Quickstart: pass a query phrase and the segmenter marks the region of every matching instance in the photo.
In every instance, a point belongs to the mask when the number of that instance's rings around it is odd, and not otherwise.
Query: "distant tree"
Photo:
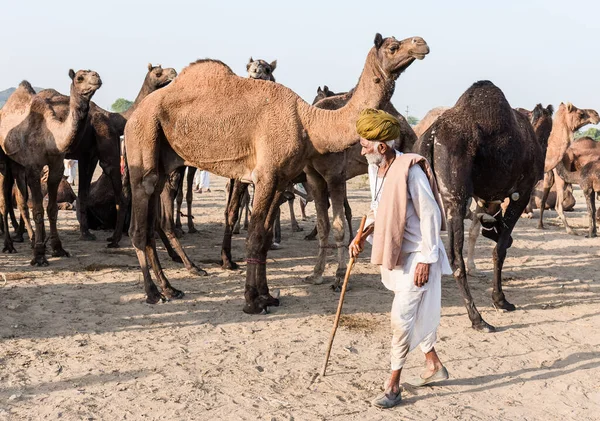
[[[413,126],[419,123],[420,119],[419,119],[416,117],[412,116],[408,116],[407,121],[411,126]]]
[[[593,127],[592,127],[583,132],[578,131],[575,136],[575,138],[584,137],[589,137],[597,141],[600,141],[600,129]]]
[[[111,106],[111,110],[114,112],[120,113],[125,111],[130,108],[133,104],[133,102],[123,98],[118,98]]]

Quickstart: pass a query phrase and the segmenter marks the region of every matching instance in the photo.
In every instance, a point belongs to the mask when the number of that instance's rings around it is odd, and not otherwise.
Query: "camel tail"
[[[581,181],[581,176],[580,171],[569,171],[561,160],[556,167],[555,167],[559,176],[567,183],[579,185]]]

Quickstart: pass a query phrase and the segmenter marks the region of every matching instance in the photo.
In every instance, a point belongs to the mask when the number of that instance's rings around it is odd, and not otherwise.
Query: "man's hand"
[[[422,263],[418,263],[415,272],[414,282],[415,286],[420,287],[424,286],[428,281],[429,279],[429,274],[430,264]]]
[[[351,243],[349,247],[349,253],[351,257],[356,258],[357,258],[359,254],[363,251],[364,247],[365,239],[362,235],[362,233],[358,233]]]

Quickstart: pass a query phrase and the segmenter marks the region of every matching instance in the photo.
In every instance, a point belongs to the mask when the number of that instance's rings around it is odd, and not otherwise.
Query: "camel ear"
[[[151,71],[153,67],[154,66],[150,63],[148,63],[148,71]]]
[[[275,60],[270,63],[271,68],[271,72],[274,72],[277,66],[277,60]]]
[[[69,73],[68,73],[71,80],[73,80],[75,77],[75,73],[73,69],[69,69]]]
[[[572,112],[573,108],[574,108],[572,103],[568,102],[567,101],[566,107],[568,112]]]
[[[324,85],[323,90],[323,92],[328,92],[330,91],[327,85]]]
[[[249,71],[249,69],[252,62],[253,64],[253,60],[254,61],[252,57],[250,57],[249,61],[246,66],[246,70]]]
[[[320,86],[319,86],[317,90],[317,94],[319,94],[323,93],[323,91]]]
[[[374,41],[374,44],[377,49],[379,49],[383,43],[383,38],[381,34],[380,33],[376,33]]]
[[[549,104],[546,108],[546,110],[551,114],[549,115],[553,115],[554,111],[554,109],[553,105]]]

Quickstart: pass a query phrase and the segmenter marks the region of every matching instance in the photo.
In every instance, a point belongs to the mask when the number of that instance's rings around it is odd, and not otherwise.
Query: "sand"
[[[162,246],[159,253],[170,281],[187,294],[183,299],[153,306],[145,303],[138,263],[127,236],[119,249],[106,249],[104,240],[111,233],[99,231],[96,243],[79,241],[75,211],[60,211],[60,233],[71,258],[50,258],[49,268],[30,268],[30,252],[25,244],[17,244],[19,254],[0,256],[0,270],[7,278],[0,281],[0,420],[206,420],[229,419],[256,420],[373,420],[387,419],[420,420],[597,420],[600,412],[600,239],[584,239],[587,218],[581,192],[576,190],[578,205],[567,216],[580,236],[567,236],[552,210],[548,212],[547,230],[536,230],[537,220],[520,220],[505,264],[504,285],[507,298],[518,307],[514,313],[496,311],[491,304],[491,242],[480,237],[475,258],[484,278],[470,278],[471,291],[484,318],[499,329],[490,335],[472,330],[453,278],[443,279],[443,307],[437,349],[452,378],[435,386],[416,389],[404,382],[403,405],[388,412],[376,409],[368,402],[381,391],[389,370],[389,310],[394,296],[381,285],[377,268],[368,263],[368,249],[355,267],[326,377],[318,377],[338,301],[328,282],[320,286],[303,284],[315,261],[317,243],[302,239],[315,223],[313,204],[308,206],[309,220],[301,223],[305,232],[291,233],[287,206],[283,206],[283,249],[269,253],[269,285],[282,291],[281,306],[260,317],[243,314],[244,263],[239,271],[224,271],[217,265],[223,229],[224,180],[213,176],[211,193],[195,195],[194,214],[199,234],[186,234],[182,241],[192,259],[210,273],[205,277],[190,276],[182,266],[169,260]],[[357,227],[359,217],[368,209],[368,191],[362,178],[350,182],[349,193]],[[423,357],[417,349],[410,355],[401,380],[406,383],[422,371]],[[234,258],[241,262],[244,255],[244,235],[233,238]],[[330,282],[336,270],[332,254],[326,273]]]

